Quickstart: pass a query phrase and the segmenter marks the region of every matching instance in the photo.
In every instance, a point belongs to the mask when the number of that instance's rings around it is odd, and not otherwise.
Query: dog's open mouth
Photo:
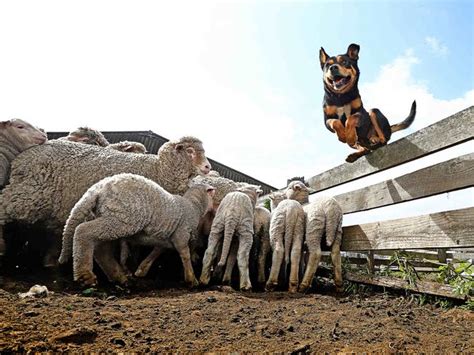
[[[329,81],[332,85],[335,90],[339,90],[349,83],[351,79],[351,76],[349,75],[345,77],[336,75],[331,79],[329,79]]]

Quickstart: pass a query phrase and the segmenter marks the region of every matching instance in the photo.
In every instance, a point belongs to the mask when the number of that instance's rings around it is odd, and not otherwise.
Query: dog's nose
[[[338,71],[338,67],[335,65],[331,65],[329,69],[330,69],[331,73],[334,73]]]

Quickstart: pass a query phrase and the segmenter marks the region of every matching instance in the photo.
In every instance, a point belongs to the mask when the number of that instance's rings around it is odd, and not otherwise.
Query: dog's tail
[[[391,125],[391,133],[395,132],[408,128],[413,122],[415,118],[416,114],[416,101],[413,101],[410,112],[409,116],[406,118],[401,122],[393,125]]]

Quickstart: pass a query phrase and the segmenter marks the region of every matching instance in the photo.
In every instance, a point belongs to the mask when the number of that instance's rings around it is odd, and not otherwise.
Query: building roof
[[[156,154],[161,146],[169,140],[151,131],[103,131],[102,133],[110,143],[115,143],[126,140],[138,142],[144,144],[147,150],[151,154]],[[246,182],[251,184],[260,185],[264,194],[267,194],[278,189],[243,173],[229,167],[208,157],[208,159],[212,166],[221,176],[225,177],[237,182]],[[68,135],[68,132],[48,132],[48,139],[56,139]]]

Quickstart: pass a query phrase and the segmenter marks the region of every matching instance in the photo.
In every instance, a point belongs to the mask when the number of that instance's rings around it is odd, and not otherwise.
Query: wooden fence
[[[446,262],[458,248],[474,248],[474,207],[459,209],[399,219],[343,227],[343,241],[341,249],[349,256],[354,263],[362,263],[364,258],[368,264],[368,269],[373,272],[377,265],[387,264],[388,255],[395,250],[410,250],[416,255],[418,248],[421,261],[437,260]],[[353,163],[346,163],[307,179],[306,183],[317,193],[409,162],[466,142],[472,142],[474,133],[474,105],[466,109],[377,150]],[[415,200],[448,192],[474,187],[474,152],[467,154],[379,183],[335,196],[342,206],[345,215]],[[357,282],[396,287],[407,285],[402,281],[400,285],[395,281],[373,276],[364,277],[346,272],[345,278]],[[440,295],[453,296],[449,287],[434,287],[420,283],[416,290]],[[474,197],[469,193],[470,204],[474,206]],[[426,251],[426,249],[435,249],[435,251]]]

